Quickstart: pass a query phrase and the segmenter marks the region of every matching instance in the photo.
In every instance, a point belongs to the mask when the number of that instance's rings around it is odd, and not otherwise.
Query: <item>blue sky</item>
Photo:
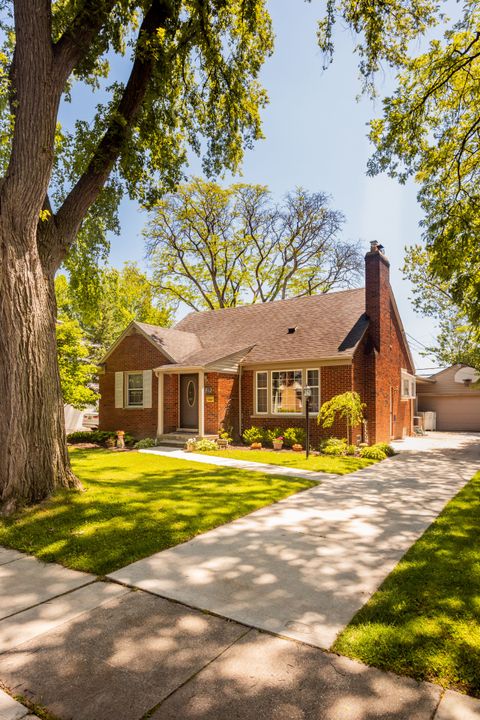
[[[416,188],[412,185],[402,186],[385,176],[370,179],[366,175],[366,164],[372,150],[367,137],[369,119],[381,113],[381,101],[374,103],[368,99],[356,100],[360,90],[353,38],[348,30],[338,30],[334,62],[327,71],[322,72],[322,56],[316,43],[316,23],[324,7],[324,2],[305,3],[300,0],[272,0],[269,4],[276,36],[275,52],[265,65],[262,74],[262,81],[270,96],[270,103],[263,115],[265,139],[245,155],[242,171],[242,181],[267,184],[278,199],[298,184],[312,191],[324,191],[332,195],[332,206],[346,214],[345,237],[362,241],[366,251],[370,240],[376,239],[384,245],[391,264],[391,281],[407,333],[426,345],[433,341],[433,320],[417,317],[409,303],[410,288],[400,272],[405,245],[420,241],[419,221],[421,213],[416,201]],[[120,238],[112,238],[111,264],[120,265],[126,260],[137,260],[144,266],[144,244],[141,232],[146,219],[135,203],[124,201],[121,208],[122,233]],[[387,93],[394,86],[388,73],[379,79],[379,92]],[[433,361],[420,357],[413,342],[412,349],[418,368],[431,367]],[[195,162],[189,170],[194,174],[200,173],[200,165]]]

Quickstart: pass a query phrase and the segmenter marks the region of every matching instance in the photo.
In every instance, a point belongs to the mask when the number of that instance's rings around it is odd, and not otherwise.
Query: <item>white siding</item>
[[[123,398],[124,390],[124,372],[115,372],[115,408],[123,408],[124,404]]]
[[[152,369],[148,370],[143,370],[143,408],[152,408]]]

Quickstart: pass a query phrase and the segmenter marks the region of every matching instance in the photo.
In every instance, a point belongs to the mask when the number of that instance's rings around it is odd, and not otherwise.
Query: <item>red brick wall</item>
[[[179,422],[179,374],[164,374],[164,433],[174,432],[177,430]]]
[[[158,406],[158,381],[154,373],[152,377],[152,408],[115,408],[115,372],[122,371],[148,370],[169,362],[158,350],[140,333],[135,332],[124,339],[106,360],[104,374],[100,375],[99,381],[101,398],[99,405],[99,430],[124,430],[136,438],[155,437],[157,432]]]
[[[205,373],[205,386],[211,388],[214,399],[213,403],[205,402],[204,413],[204,418],[205,434],[217,434],[221,426],[226,430],[232,428],[235,435],[238,433],[238,376],[230,374],[225,374],[213,372]]]
[[[369,442],[389,441],[391,437],[390,422],[390,409],[392,404],[393,416],[393,437],[398,438],[411,432],[413,404],[412,400],[400,400],[401,368],[413,371],[406,349],[400,326],[395,315],[389,279],[389,262],[380,252],[374,251],[366,254],[366,311],[370,321],[369,334],[373,345],[364,345],[357,350],[356,362],[361,366],[365,364],[362,395],[368,403],[368,428]],[[365,357],[359,357],[362,351]],[[362,384],[359,379],[360,389]]]

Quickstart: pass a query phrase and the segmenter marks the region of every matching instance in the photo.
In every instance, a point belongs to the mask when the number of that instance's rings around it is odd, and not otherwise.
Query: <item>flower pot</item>
[[[255,442],[251,444],[250,449],[254,450],[258,449],[262,449],[262,443],[258,442]]]
[[[301,444],[295,444],[292,446],[292,450],[295,452],[300,452],[304,449],[303,448]]]
[[[220,449],[224,449],[228,448],[229,444],[228,440],[220,438],[218,439],[217,440],[217,444]]]
[[[283,441],[273,441],[273,449],[277,451],[282,450],[283,446]]]

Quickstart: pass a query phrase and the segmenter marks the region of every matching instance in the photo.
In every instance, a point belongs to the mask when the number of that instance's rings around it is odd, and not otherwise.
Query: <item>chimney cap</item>
[[[385,249],[383,245],[379,243],[375,240],[371,241],[370,242],[370,252],[379,252],[383,254]]]

